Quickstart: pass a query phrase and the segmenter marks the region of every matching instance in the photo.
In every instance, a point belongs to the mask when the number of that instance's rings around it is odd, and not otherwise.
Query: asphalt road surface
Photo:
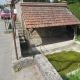
[[[12,63],[11,60],[12,62],[11,56],[13,48],[13,41],[12,34],[11,33],[7,34],[4,33],[4,31],[6,31],[5,27],[4,20],[1,20],[0,18],[0,80],[43,80],[43,78],[36,65],[30,66],[32,67],[28,67],[24,69],[23,69],[20,71],[16,73],[13,71],[12,67]]]
[[[13,39],[12,38],[12,34],[11,33],[9,34],[5,34],[4,31],[6,31],[5,26],[4,20],[1,20],[0,18],[0,80],[15,80],[14,72],[13,72],[11,64],[11,53],[13,48],[12,47]]]

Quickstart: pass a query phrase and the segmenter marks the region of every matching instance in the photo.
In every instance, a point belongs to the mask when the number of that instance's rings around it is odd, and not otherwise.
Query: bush
[[[80,0],[66,0],[67,2],[67,4],[72,4],[78,2],[80,2]]]
[[[58,3],[58,0],[54,0],[54,3]]]
[[[78,41],[80,41],[80,35],[78,35],[77,38]]]
[[[69,4],[68,7],[71,12],[80,20],[80,3],[77,3],[73,4]]]
[[[68,76],[69,80],[80,80],[80,70],[78,71],[74,74],[72,74]]]

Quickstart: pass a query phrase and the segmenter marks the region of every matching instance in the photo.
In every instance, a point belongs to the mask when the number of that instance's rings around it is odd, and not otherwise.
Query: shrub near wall
[[[67,4],[72,4],[78,2],[80,2],[80,0],[66,0],[67,2]]]
[[[71,12],[80,20],[80,2],[73,4],[69,4],[68,7]]]
[[[78,3],[70,4],[68,6],[69,10],[80,20],[80,0]],[[80,25],[78,25],[78,31],[77,29],[78,33],[77,36],[78,34],[77,39],[79,42],[80,40]]]

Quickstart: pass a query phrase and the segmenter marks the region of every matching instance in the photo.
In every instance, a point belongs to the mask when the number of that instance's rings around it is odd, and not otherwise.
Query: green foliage
[[[64,80],[80,80],[80,70],[79,70],[73,74],[71,74],[67,76],[63,74],[61,74],[61,76],[63,79]]]
[[[80,78],[77,76],[75,75],[71,75],[69,76],[70,80],[80,80]]]
[[[17,68],[16,66],[15,72],[19,72],[21,70],[19,66]]]
[[[73,4],[69,4],[68,7],[71,12],[80,20],[80,3],[77,3]]]
[[[3,9],[5,7],[2,5],[0,5],[0,9]]]
[[[57,3],[58,1],[59,0],[54,0],[54,3]]]
[[[74,74],[72,74],[68,76],[69,80],[80,80],[80,70],[78,71]]]
[[[72,15],[75,15],[80,21],[80,1],[79,3],[71,4],[68,5],[69,10],[74,14]],[[80,32],[77,33],[79,33],[77,37],[77,40],[80,41]],[[80,27],[80,25],[77,26]]]
[[[0,5],[0,9],[4,9],[4,7],[7,7],[7,4],[3,4],[5,5]]]
[[[78,41],[80,41],[80,35],[78,35],[77,38]]]
[[[59,52],[52,54],[46,55],[46,56],[51,63],[60,74],[63,79],[63,80],[80,80],[80,79],[75,79],[77,78],[78,78],[78,74],[80,77],[80,70],[79,73],[76,73],[77,77],[75,76],[75,78],[73,76],[67,77],[66,74],[70,72],[79,68],[80,68],[80,53],[73,51],[61,51],[63,52]],[[73,79],[73,78],[74,78],[74,79]]]
[[[69,4],[72,4],[76,2],[78,0],[67,0],[68,5]]]
[[[14,0],[11,1],[11,6],[14,6]]]
[[[71,80],[65,75],[63,74],[59,75],[61,76],[63,80]]]
[[[73,51],[63,51],[61,52],[48,55],[46,55],[46,56],[51,63],[56,69],[60,74],[65,74],[74,70],[75,70],[80,67],[80,66],[77,65],[80,63],[80,53]]]
[[[80,0],[66,0],[67,2],[67,4],[71,4],[75,3],[80,2]]]

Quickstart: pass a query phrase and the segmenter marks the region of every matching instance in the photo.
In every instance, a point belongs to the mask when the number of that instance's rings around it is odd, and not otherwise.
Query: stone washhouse
[[[64,3],[47,3],[31,2],[23,2],[25,3],[21,3],[22,19],[23,24],[25,29],[26,29],[26,36],[25,34],[27,41],[28,39],[29,44],[29,46],[28,44],[30,51],[32,47],[36,46],[36,47],[40,45],[45,45],[53,43],[54,39],[53,40],[54,36],[56,36],[58,33],[59,37],[63,36],[61,35],[65,33],[62,33],[61,34],[61,29],[64,32],[66,27],[67,26],[71,26],[74,30],[74,35],[73,39],[76,39],[77,33],[77,25],[80,24],[80,21],[68,10],[67,5],[64,1]],[[55,41],[59,40],[60,39],[55,39]]]

